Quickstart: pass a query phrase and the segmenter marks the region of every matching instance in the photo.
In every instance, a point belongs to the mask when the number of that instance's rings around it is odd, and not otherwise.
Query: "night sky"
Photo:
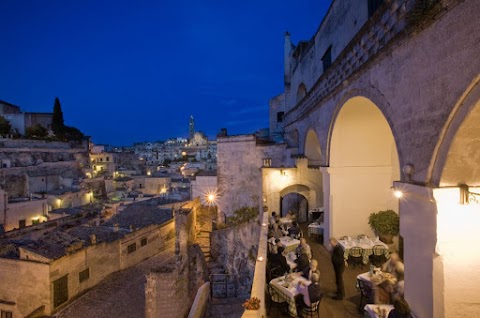
[[[54,97],[59,96],[66,125],[77,127],[96,142],[117,145],[129,145],[134,142],[164,140],[171,137],[187,137],[189,116],[194,115],[197,130],[202,131],[212,138],[224,126],[230,134],[251,133],[259,129],[268,127],[268,100],[283,91],[283,57],[284,31],[289,31],[295,44],[313,36],[330,4],[331,0],[190,1],[102,1],[46,0],[42,1],[0,0],[0,99],[14,104],[29,112],[52,112]]]

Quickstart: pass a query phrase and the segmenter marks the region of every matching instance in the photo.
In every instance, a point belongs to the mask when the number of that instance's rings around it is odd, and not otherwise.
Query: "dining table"
[[[393,305],[385,304],[366,304],[364,308],[364,317],[367,318],[387,318],[390,311],[394,309]]]
[[[373,247],[377,245],[384,247],[384,254],[387,259],[389,258],[389,246],[382,242],[377,238],[373,239],[367,237],[359,239],[353,239],[349,238],[342,240],[338,241],[344,251],[344,259],[347,261],[350,253],[350,249],[354,247],[358,247],[362,248],[362,260],[364,264],[368,264],[370,255],[374,254],[373,253]]]
[[[292,238],[288,236],[279,237],[280,243],[284,248],[284,252],[287,253],[291,252],[296,250],[296,249],[300,243],[301,242],[297,239]],[[269,242],[275,244],[275,238],[271,238],[270,237]]]
[[[390,288],[397,283],[397,279],[393,275],[389,273],[383,272],[379,269],[376,269],[372,272],[368,272],[357,275],[357,286],[360,281],[364,282],[367,287],[371,289],[372,296],[374,304],[388,303],[390,299]]]
[[[312,282],[302,276],[301,277],[301,273],[293,273],[283,276],[270,280],[270,284],[278,295],[280,299],[288,303],[288,307],[289,313],[291,317],[298,317],[296,305],[295,298],[299,293],[297,289],[298,285],[301,283],[307,286]]]
[[[315,223],[315,222],[308,225],[308,236],[309,238],[312,234],[315,235],[323,235],[324,231],[324,224],[322,223]]]

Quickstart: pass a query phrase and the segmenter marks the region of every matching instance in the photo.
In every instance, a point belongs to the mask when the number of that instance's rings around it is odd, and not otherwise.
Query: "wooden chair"
[[[374,245],[372,249],[373,252],[371,256],[370,254],[370,261],[374,266],[379,267],[387,260],[385,255],[386,251],[386,248],[382,245]]]
[[[270,315],[270,313],[272,305],[274,305],[278,308],[276,316],[277,318],[278,316],[279,311],[283,313],[287,311],[288,304],[284,297],[283,297],[269,284],[266,285],[267,299],[269,299],[269,306],[268,310],[267,315]]]
[[[360,279],[357,279],[357,288],[359,289],[360,293],[360,301],[359,306],[358,308],[359,312],[363,312],[363,309],[365,305],[370,303],[374,303],[373,291],[370,285],[369,285],[364,281]]]
[[[363,265],[363,250],[361,247],[355,246],[350,249],[349,254],[348,261],[352,266],[356,267],[360,266],[361,268]]]
[[[319,301],[312,303],[310,307],[302,307],[301,310],[300,315],[301,317],[305,317],[312,318],[316,316],[319,318],[319,308],[321,300],[321,298]]]

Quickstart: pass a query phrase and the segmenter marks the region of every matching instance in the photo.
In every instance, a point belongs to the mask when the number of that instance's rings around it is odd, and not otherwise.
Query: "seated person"
[[[296,214],[291,210],[289,210],[286,216],[286,218],[290,219],[291,220],[296,220]]]
[[[277,223],[276,223],[274,224],[273,225],[272,230],[271,230],[269,235],[272,237],[276,238],[274,239],[278,239],[284,236],[283,235],[283,234]]]
[[[305,248],[303,247],[301,248],[300,249],[300,254],[296,260],[294,261],[297,265],[296,269],[294,269],[298,272],[302,272],[304,269],[309,267],[309,262],[308,255]]]
[[[404,279],[404,265],[401,261],[399,255],[396,253],[392,253],[390,256],[389,260],[382,265],[382,271],[388,273],[392,274],[398,281],[400,281]]]
[[[268,243],[268,252],[267,257],[269,257],[274,254],[277,254],[278,250],[278,245],[280,241],[279,239],[275,239],[275,240],[273,243],[272,240],[269,240]]]
[[[321,300],[322,296],[322,293],[320,289],[319,280],[319,274],[314,273],[312,276],[311,283],[310,285],[306,286],[302,283],[298,284],[297,288],[298,294],[295,298],[298,307],[311,307],[312,303],[314,303]]]
[[[388,318],[410,318],[412,317],[410,309],[408,304],[404,298],[402,297],[398,297],[394,299],[393,303],[394,309],[390,311],[389,315],[388,313]]]
[[[288,230],[288,234],[290,237],[297,238],[299,235],[301,231],[296,221],[295,221],[291,223],[293,224],[292,225]]]
[[[318,263],[315,259],[311,260],[309,266],[303,269],[302,272],[302,276],[307,279],[311,281],[312,276],[313,274],[317,274],[320,275],[320,271],[318,269]]]
[[[276,213],[274,210],[271,214],[271,217],[269,219],[269,226],[271,229],[276,222]]]
[[[290,272],[290,268],[283,253],[284,252],[284,248],[285,247],[281,246],[277,248],[277,252],[276,254],[272,254],[270,258],[270,268],[272,269],[276,267],[278,267],[279,268],[278,273],[288,273]]]
[[[300,238],[300,243],[297,247],[295,252],[298,257],[300,254],[300,250],[303,246],[305,248],[308,256],[309,260],[312,259],[311,247],[306,243],[306,239],[304,238]]]

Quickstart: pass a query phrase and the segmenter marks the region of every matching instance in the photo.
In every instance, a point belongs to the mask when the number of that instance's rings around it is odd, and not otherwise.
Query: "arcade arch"
[[[313,165],[321,165],[322,161],[322,158],[320,144],[317,135],[313,129],[309,129],[306,136],[305,140],[304,153],[305,155],[308,159],[308,163],[310,166]]]
[[[394,180],[399,180],[400,174],[398,155],[395,140],[388,122],[378,107],[370,99],[360,96],[348,99],[341,107],[331,127],[329,146],[329,165],[328,172],[330,181],[325,189],[325,198],[329,198],[328,207],[326,213],[326,221],[329,227],[325,235],[341,236],[345,235],[354,236],[361,234],[374,235],[368,224],[368,218],[371,213],[381,210],[392,209],[398,213],[398,200],[392,194],[392,185]]]

